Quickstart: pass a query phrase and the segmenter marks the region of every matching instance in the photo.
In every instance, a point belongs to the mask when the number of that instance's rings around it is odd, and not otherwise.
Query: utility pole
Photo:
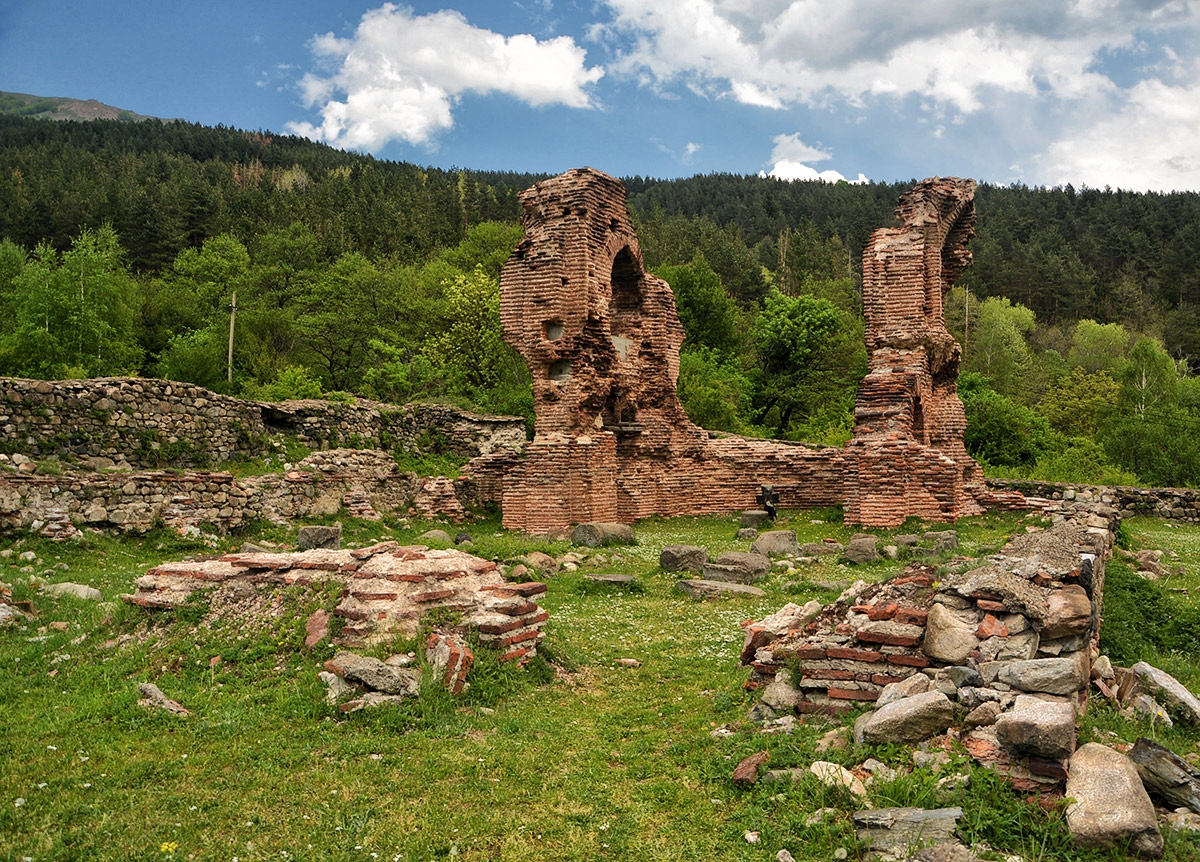
[[[227,362],[227,381],[232,384],[232,371],[235,317],[237,308],[236,303],[236,290],[234,290],[231,297],[230,312],[230,323]]]

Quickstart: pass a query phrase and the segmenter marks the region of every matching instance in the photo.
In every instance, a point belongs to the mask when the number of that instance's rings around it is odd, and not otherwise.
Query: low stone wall
[[[345,504],[357,517],[406,512],[410,504],[429,514],[437,514],[437,501],[424,501],[427,483],[412,473],[399,470],[389,454],[378,451],[335,450],[313,454],[289,472],[237,479],[228,472],[183,471],[95,472],[72,471],[55,476],[0,470],[0,530],[28,530],[50,538],[70,538],[82,527],[141,533],[160,523],[180,529],[203,527],[220,533],[257,519],[283,523],[298,518],[333,515]]]
[[[1016,491],[1026,496],[1066,502],[1099,503],[1116,508],[1122,517],[1141,515],[1200,524],[1200,489],[1174,488],[1149,488],[1122,486],[1107,486],[1041,482],[1028,480],[988,479],[988,487],[1000,491]]]
[[[504,449],[522,450],[525,444],[525,421],[518,417],[482,417],[447,405],[415,404],[396,406],[361,400],[349,404],[316,400],[273,403],[247,401],[221,395],[191,384],[162,380],[126,378],[56,381],[0,378],[0,451],[34,457],[57,456],[82,461],[101,457],[125,468],[194,467],[223,463],[240,456],[265,456],[276,452],[271,443],[286,435],[315,450],[345,447],[392,450],[437,449],[470,458]]]

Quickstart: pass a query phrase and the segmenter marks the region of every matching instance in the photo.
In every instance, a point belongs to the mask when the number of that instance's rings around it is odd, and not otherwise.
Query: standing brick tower
[[[956,390],[961,348],[945,328],[943,295],[972,262],[967,244],[974,235],[974,180],[935,177],[920,183],[901,197],[896,213],[903,226],[878,229],[872,235],[863,255],[863,297],[869,369],[858,390],[855,411],[855,436],[847,448],[846,521],[876,526],[896,526],[912,515],[929,521],[946,521],[984,511],[981,501],[989,497],[980,467],[967,453],[962,439],[966,424],[965,410]]]

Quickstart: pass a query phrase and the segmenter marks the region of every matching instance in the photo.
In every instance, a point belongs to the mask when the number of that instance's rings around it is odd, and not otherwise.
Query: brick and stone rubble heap
[[[585,167],[539,183],[522,193],[524,237],[501,275],[501,317],[505,338],[524,358],[531,371],[536,414],[535,437],[520,460],[502,455],[478,459],[467,470],[481,490],[502,502],[504,526],[538,533],[583,522],[629,522],[655,514],[716,513],[748,508],[762,483],[774,483],[785,506],[833,505],[843,497],[839,451],[731,437],[717,440],[688,420],[677,395],[679,351],[684,335],[670,285],[646,271],[619,180]]]
[[[163,563],[136,580],[136,592],[126,600],[146,608],[176,608],[198,590],[244,590],[247,585],[261,588],[326,584],[334,580],[345,587],[333,614],[345,620],[337,643],[352,645],[370,643],[394,634],[415,637],[422,619],[432,612],[458,617],[455,629],[477,631],[480,642],[496,650],[503,660],[525,661],[536,654],[548,615],[536,602],[546,589],[544,582],[506,583],[495,563],[455,550],[432,550],[423,546],[401,546],[393,541],[351,550],[316,550],[280,553],[234,553],[211,559]],[[455,677],[462,669],[460,657],[451,656]]]
[[[1056,750],[1030,751],[1006,741],[1003,716],[1015,709],[1026,710],[1042,701],[1070,705],[1070,720],[1085,707],[1093,659],[1097,656],[1105,564],[1120,517],[1112,508],[1094,504],[1065,507],[1056,513],[1052,527],[1014,537],[999,553],[982,561],[958,561],[947,575],[921,564],[912,564],[901,576],[880,584],[852,589],[814,618],[792,605],[762,620],[746,623],[742,662],[753,669],[746,686],[767,691],[782,676],[794,694],[794,709],[800,713],[838,714],[877,700],[885,686],[922,676],[967,711],[992,702],[990,720],[963,737],[968,749],[984,760],[1000,764],[1014,780],[1032,786],[1060,781],[1063,770],[1047,763],[1067,757]]]
[[[954,178],[929,178],[902,196],[895,213],[902,226],[875,230],[863,254],[863,297],[869,367],[856,395],[855,436],[847,448],[846,521],[876,526],[894,526],[913,516],[929,521],[948,521],[982,512],[986,506],[1001,504],[1021,505],[1018,494],[998,498],[985,488],[982,470],[967,453],[962,439],[966,424],[965,410],[956,390],[961,348],[945,328],[943,297],[972,261],[966,245],[975,234],[974,181]]]

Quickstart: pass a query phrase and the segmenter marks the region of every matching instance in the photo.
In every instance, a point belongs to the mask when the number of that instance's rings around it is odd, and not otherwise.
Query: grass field
[[[718,551],[747,548],[731,518],[678,518],[637,524],[638,544],[549,579],[546,659],[518,672],[480,651],[469,692],[455,699],[431,686],[411,705],[342,715],[326,704],[316,673],[333,648],[302,649],[304,620],[328,595],[289,589],[268,621],[202,623],[209,609],[203,601],[172,612],[148,612],[116,600],[150,564],[213,550],[161,532],[125,540],[96,536],[61,545],[26,539],[13,543],[0,578],[13,586],[14,599],[34,601],[37,620],[0,629],[0,860],[594,860],[771,860],[785,847],[798,859],[860,858],[849,815],[860,807],[849,795],[810,781],[736,789],[729,776],[741,757],[766,749],[773,767],[802,766],[821,758],[852,767],[870,755],[896,766],[911,766],[911,752],[895,746],[817,751],[831,725],[807,719],[791,734],[765,735],[747,721],[746,670],[738,666],[742,621],[776,611],[784,602],[835,598],[838,581],[889,578],[903,564],[887,561],[853,569],[830,563],[765,580],[767,599],[696,602],[683,596],[656,563],[662,545],[687,542]],[[1124,627],[1113,624],[1119,648],[1167,669],[1195,690],[1200,686],[1193,629],[1200,578],[1200,530],[1134,518],[1125,529],[1132,543],[1176,551],[1183,572],[1158,585],[1142,582],[1126,567],[1110,565],[1110,603],[1136,619]],[[989,773],[958,757],[951,768],[970,776],[970,785],[939,796],[937,775],[924,768],[870,790],[874,805],[961,805],[963,838],[1027,860],[1118,858],[1074,848],[1058,811],[1027,803]],[[1127,722],[1095,698],[1081,729],[1080,741],[1151,736],[1182,754],[1196,750],[1193,733]],[[506,533],[494,521],[469,526],[478,555],[508,560],[534,549],[561,554],[569,547]],[[991,515],[958,524],[964,554],[992,549],[1029,522],[1021,515]],[[853,534],[833,511],[786,513],[781,524],[807,541]],[[365,544],[386,535],[409,542],[431,525],[343,521],[345,543]],[[104,603],[48,599],[29,578],[87,583],[103,591]],[[185,718],[138,707],[137,683],[151,681],[192,712]],[[585,584],[587,570],[637,574],[639,588],[620,591]],[[295,534],[264,526],[227,539],[225,549],[250,539],[287,543]],[[1200,841],[1168,835],[1167,859],[1200,859]],[[34,572],[21,572],[23,551],[35,552]],[[710,735],[721,725],[736,731],[722,739]],[[636,669],[615,664],[621,657],[639,660]],[[881,536],[923,528],[911,523]]]

